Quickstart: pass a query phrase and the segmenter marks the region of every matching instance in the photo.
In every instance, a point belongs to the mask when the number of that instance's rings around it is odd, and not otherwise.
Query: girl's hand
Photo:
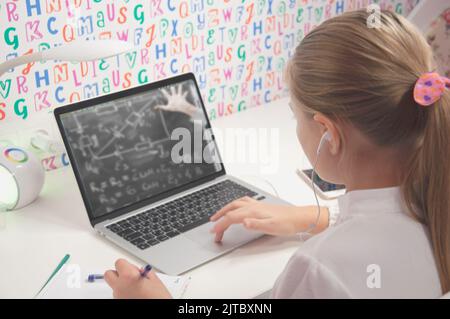
[[[222,240],[224,232],[233,224],[243,224],[247,229],[261,232],[271,235],[286,236],[295,234],[309,229],[311,224],[315,223],[317,218],[317,207],[313,206],[303,207],[275,205],[259,201],[249,197],[244,197],[227,205],[216,213],[211,216],[211,221],[218,221],[210,231],[216,234],[215,241],[219,242]],[[311,233],[317,233],[328,227],[328,211],[326,207],[321,207],[321,214],[319,223]]]
[[[146,277],[142,277],[140,269],[122,258],[116,261],[115,266],[116,270],[107,270],[104,275],[105,280],[112,289],[114,298],[123,299],[170,299],[172,297],[164,285],[153,270],[148,273]]]

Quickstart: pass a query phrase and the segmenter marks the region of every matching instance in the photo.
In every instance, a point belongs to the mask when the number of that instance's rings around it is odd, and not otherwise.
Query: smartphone
[[[314,182],[317,194],[320,198],[327,200],[332,200],[345,193],[345,185],[340,185],[329,183],[323,180],[316,174],[315,174],[314,178]],[[313,169],[308,169],[302,170],[298,169],[297,174],[312,188],[311,178],[312,180],[312,175]]]

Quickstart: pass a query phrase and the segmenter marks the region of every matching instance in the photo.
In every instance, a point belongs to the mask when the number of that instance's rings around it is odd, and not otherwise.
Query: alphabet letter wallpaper
[[[135,46],[135,50],[115,57],[91,62],[76,63],[65,61],[49,61],[20,66],[0,77],[0,140],[9,141],[25,146],[29,146],[29,137],[37,129],[45,129],[52,133],[56,132],[52,112],[56,107],[140,85],[189,71],[195,73],[210,119],[226,116],[275,100],[288,94],[282,80],[282,70],[297,44],[307,33],[324,20],[348,11],[366,7],[373,2],[384,8],[406,15],[412,10],[418,0],[232,0],[1,0],[0,5],[0,62],[33,52],[45,50],[77,40],[92,41],[93,47],[99,39],[115,39],[129,42]]]

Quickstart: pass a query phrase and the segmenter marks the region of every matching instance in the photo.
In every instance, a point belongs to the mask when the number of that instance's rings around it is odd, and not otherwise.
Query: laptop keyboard
[[[182,197],[175,200],[107,226],[106,228],[113,232],[140,249],[144,249],[155,245],[208,222],[210,217],[229,202],[245,196],[254,197],[257,193],[241,185],[229,180],[224,181]],[[261,195],[258,200],[265,199]]]

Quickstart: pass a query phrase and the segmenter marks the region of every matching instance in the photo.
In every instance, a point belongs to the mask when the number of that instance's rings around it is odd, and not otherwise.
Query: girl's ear
[[[315,122],[319,125],[321,136],[328,132],[330,139],[328,140],[328,149],[332,155],[336,155],[339,153],[342,142],[342,138],[338,127],[335,122],[330,119],[330,118],[326,116],[321,113],[316,113],[313,118]]]

